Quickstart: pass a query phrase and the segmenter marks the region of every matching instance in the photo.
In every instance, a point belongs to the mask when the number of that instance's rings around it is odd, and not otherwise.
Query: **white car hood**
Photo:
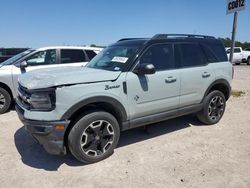
[[[65,85],[91,83],[96,82],[100,82],[116,80],[120,74],[122,72],[109,71],[90,68],[84,67],[81,68],[77,67],[63,67],[61,68],[52,68],[32,71],[24,74],[19,77],[19,83],[24,87],[28,89],[39,89]]]

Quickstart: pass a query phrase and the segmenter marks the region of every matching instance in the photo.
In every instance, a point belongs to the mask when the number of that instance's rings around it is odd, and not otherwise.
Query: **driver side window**
[[[155,68],[156,71],[161,71],[170,69],[174,69],[175,67],[174,61],[173,46],[172,44],[156,44],[158,45],[153,45],[147,49],[147,50],[142,56],[140,59],[140,64],[153,64]]]
[[[36,53],[32,55],[28,58],[26,60],[27,64],[31,66],[43,65],[56,64],[56,50],[47,50],[45,51],[41,51]]]

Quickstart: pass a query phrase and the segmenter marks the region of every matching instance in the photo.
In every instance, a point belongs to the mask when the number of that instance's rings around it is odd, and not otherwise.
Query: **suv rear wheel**
[[[80,161],[86,163],[92,163],[97,162],[104,159],[108,157],[113,153],[114,149],[117,145],[119,139],[120,133],[119,125],[117,121],[114,116],[106,112],[102,111],[95,111],[84,116],[77,121],[70,132],[68,138],[68,143],[69,149],[74,156]]]
[[[247,65],[250,65],[250,57],[248,57],[247,61]]]
[[[2,114],[6,112],[8,110],[9,110],[11,103],[11,97],[9,93],[4,88],[0,88],[0,114]]]
[[[210,92],[205,98],[203,102],[203,109],[197,114],[197,118],[203,123],[207,124],[208,125],[215,124],[220,121],[224,113],[226,105],[226,101],[225,97],[223,93],[217,90],[213,90],[215,91]]]

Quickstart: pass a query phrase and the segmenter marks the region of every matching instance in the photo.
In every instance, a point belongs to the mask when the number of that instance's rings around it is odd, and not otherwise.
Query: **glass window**
[[[48,50],[44,51],[41,51],[36,53],[32,55],[28,58],[26,60],[27,64],[30,65],[34,66],[39,65],[56,64],[56,50]]]
[[[228,61],[227,55],[226,55],[224,46],[222,44],[210,43],[204,43],[202,46],[204,51],[207,58],[208,63],[219,62]],[[230,49],[229,50],[228,48],[227,53],[230,53]]]
[[[205,57],[203,52],[201,49],[199,44],[195,44],[189,43],[187,44],[176,44],[176,48],[178,52],[177,56],[178,55],[179,56],[178,58],[181,62],[181,66],[184,67],[190,67],[197,66],[201,66],[206,64],[205,59]]]
[[[6,55],[6,50],[5,49],[1,49],[0,52],[0,56],[2,56]]]
[[[103,69],[103,70],[114,71],[122,71],[122,70],[125,66],[128,61],[129,63],[129,59],[133,57],[137,51],[138,47],[139,46],[134,45],[122,46],[118,45],[114,45],[106,48],[96,55],[86,66],[90,68]]]
[[[10,65],[15,63],[22,58],[23,58],[35,50],[28,50],[24,52],[23,52],[12,57],[3,62],[1,65]]]
[[[154,45],[149,48],[142,56],[140,59],[140,64],[153,64],[157,72],[158,71],[170,69],[171,69],[175,68],[173,51],[173,47],[172,44],[157,44],[159,45]]]
[[[240,53],[241,52],[240,48],[235,48],[234,51],[234,53]]]
[[[93,59],[97,54],[92,50],[85,50],[85,51],[87,54],[89,58],[89,60]]]
[[[86,60],[85,55],[83,50],[66,49],[62,49],[61,52],[61,63],[73,63],[82,62],[86,62]]]

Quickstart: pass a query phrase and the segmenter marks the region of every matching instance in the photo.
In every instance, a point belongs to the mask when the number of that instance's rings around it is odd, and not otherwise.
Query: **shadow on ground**
[[[73,156],[69,154],[64,156],[56,156],[46,153],[42,146],[37,143],[26,131],[24,126],[16,131],[14,138],[16,147],[21,156],[22,162],[27,165],[34,168],[47,170],[48,171],[56,171],[62,164],[66,164],[70,166],[85,166],[76,160]],[[129,130],[121,133],[120,139],[118,147],[122,147],[128,145],[143,141],[175,131],[190,127],[190,125],[198,126],[201,125],[199,121],[197,121],[195,117],[191,116],[186,116],[184,117],[175,119],[155,124],[149,125],[146,128],[142,127],[134,129]]]

